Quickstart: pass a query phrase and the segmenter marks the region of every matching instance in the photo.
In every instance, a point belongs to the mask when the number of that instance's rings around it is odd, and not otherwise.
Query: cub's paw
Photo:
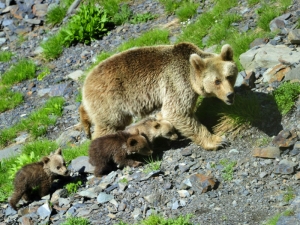
[[[143,165],[143,163],[138,161],[134,161],[134,164],[133,162],[132,167],[137,167]]]

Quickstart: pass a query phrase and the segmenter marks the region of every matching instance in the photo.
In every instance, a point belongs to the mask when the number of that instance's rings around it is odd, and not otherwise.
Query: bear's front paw
[[[224,136],[222,137],[214,135],[213,135],[211,139],[211,141],[204,142],[202,147],[207,150],[217,150],[223,148],[224,148],[230,145],[230,143],[228,139]]]

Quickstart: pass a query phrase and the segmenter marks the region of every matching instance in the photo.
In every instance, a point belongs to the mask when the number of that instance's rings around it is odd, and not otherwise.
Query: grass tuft
[[[1,51],[0,54],[0,62],[6,62],[10,61],[11,57],[12,58],[13,55],[14,54],[8,51]]]
[[[2,86],[0,86],[0,97],[1,95],[0,102],[0,113],[5,111],[11,109],[15,108],[16,106],[23,102],[23,96],[21,93],[17,92],[10,91],[8,87]]]
[[[55,6],[48,11],[46,17],[46,23],[51,25],[54,26],[61,23],[66,15],[67,11],[67,8],[65,8],[59,5],[58,5],[56,6]]]
[[[286,115],[294,106],[296,100],[299,96],[300,92],[300,83],[298,83],[284,82],[280,87],[276,89],[273,93],[274,98],[279,110],[280,111],[282,115]]]
[[[3,74],[1,82],[6,85],[9,85],[17,83],[27,79],[30,79],[35,77],[36,67],[35,63],[33,61],[25,59],[21,59],[7,71]]]

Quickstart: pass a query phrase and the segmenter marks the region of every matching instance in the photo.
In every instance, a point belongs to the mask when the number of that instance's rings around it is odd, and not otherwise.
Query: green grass
[[[53,26],[61,23],[65,17],[67,12],[67,8],[63,7],[59,5],[56,6],[52,8],[47,12],[46,19],[46,23],[51,25]]]
[[[34,62],[30,60],[26,59],[21,59],[15,64],[11,66],[9,70],[4,73],[1,80],[1,83],[6,85],[10,85],[21,82],[22,81],[28,79],[34,78],[36,75],[36,66]]]
[[[166,219],[159,215],[150,215],[150,216],[143,220],[138,222],[134,225],[193,225],[190,221],[190,217],[191,219],[192,215],[186,215],[184,216],[180,215],[179,217],[175,218],[168,218]],[[127,223],[123,222],[119,222],[119,223],[115,225],[130,225]]]
[[[228,159],[224,159],[220,160],[220,163],[223,167],[222,173],[222,177],[225,181],[229,181],[233,179],[233,176],[234,168],[236,164],[236,162],[235,161],[231,161]]]
[[[11,109],[15,108],[16,106],[23,102],[23,96],[21,93],[17,92],[10,91],[10,90],[8,87],[0,86],[0,113],[5,111]]]
[[[265,223],[263,224],[266,225],[276,225],[278,221],[281,216],[292,216],[296,213],[292,210],[289,209],[287,210],[282,213],[278,213],[271,218]]]
[[[286,115],[294,106],[295,102],[298,97],[300,93],[300,83],[298,83],[284,82],[280,87],[275,90],[272,94],[278,107],[278,108],[282,115]]]
[[[78,146],[69,146],[68,148],[64,149],[63,148],[63,152],[64,158],[67,163],[67,164],[72,160],[80,156],[88,156],[88,150],[90,143],[90,141],[85,141],[85,142]]]
[[[63,225],[89,225],[91,224],[88,219],[81,217],[76,217],[71,216],[67,217],[66,221],[60,224]]]
[[[260,0],[247,0],[247,1],[250,7],[251,6],[252,6],[260,2]]]
[[[49,68],[45,66],[45,67],[40,68],[40,71],[37,77],[37,79],[41,81],[42,79],[43,81],[43,78],[50,74],[50,69]]]
[[[293,188],[291,187],[287,187],[287,190],[285,192],[283,197],[284,201],[288,203],[289,201],[295,198],[295,192]]]
[[[151,155],[148,159],[145,159],[146,163],[147,163],[144,168],[143,172],[147,174],[148,173],[152,172],[153,171],[159,170],[161,165],[162,161],[157,160],[159,159],[154,160]]]
[[[176,10],[177,9],[179,8],[183,1],[181,0],[176,1],[172,0],[159,0],[160,3],[164,6],[165,10],[168,14],[173,14]]]
[[[9,128],[3,129],[0,132],[0,146],[5,146],[10,143],[13,139],[17,137],[18,132],[25,131],[29,132],[33,138],[40,137],[46,133],[47,129],[50,125],[54,125],[57,119],[57,117],[61,116],[62,112],[62,108],[64,103],[64,99],[60,97],[53,97],[46,102],[44,107],[39,109],[31,114],[26,119],[22,119],[20,122]]]
[[[41,43],[41,47],[43,48],[43,52],[42,55],[45,60],[49,61],[55,59],[59,57],[63,51],[64,46],[63,39],[60,34],[58,34],[50,37],[45,41]]]
[[[179,21],[185,21],[190,18],[196,14],[199,3],[195,3],[191,1],[185,1],[187,2],[183,2],[175,11],[176,16],[181,20]]]
[[[130,18],[130,23],[135,24],[147,22],[147,21],[155,19],[157,16],[158,15],[154,15],[150,13],[146,13],[142,14],[139,14],[133,15],[131,19]]]
[[[14,54],[8,51],[0,51],[0,62],[8,62],[12,57],[13,55]]]
[[[82,181],[81,180],[77,180],[77,181],[66,184],[65,187],[68,192],[69,195],[73,194],[77,192],[79,187],[82,185]]]

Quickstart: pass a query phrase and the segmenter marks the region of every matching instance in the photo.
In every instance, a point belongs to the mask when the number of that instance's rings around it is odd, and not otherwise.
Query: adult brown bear
[[[194,109],[198,96],[209,97],[217,97],[230,106],[234,101],[234,84],[236,80],[238,70],[233,60],[233,49],[228,45],[223,46],[220,54],[207,53],[190,43],[180,43],[176,45],[163,45],[159,46],[135,48],[116,54],[97,65],[87,76],[83,85],[82,94],[81,121],[85,127],[91,125],[86,123],[89,119],[95,125],[94,138],[122,130],[131,123],[133,115],[143,117],[160,108],[162,117],[170,122],[184,136],[189,138],[195,143],[208,150],[215,150],[227,144],[226,140],[209,132],[194,116]]]

